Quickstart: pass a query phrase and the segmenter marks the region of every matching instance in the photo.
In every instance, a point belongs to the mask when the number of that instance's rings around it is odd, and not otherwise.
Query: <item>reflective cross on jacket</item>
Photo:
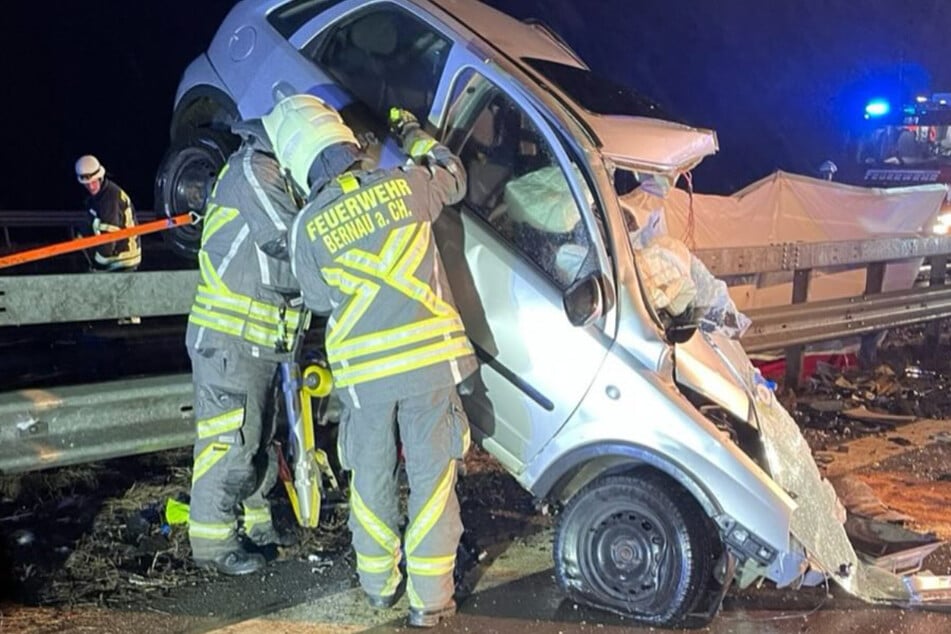
[[[292,274],[287,247],[287,235],[298,209],[275,159],[253,137],[229,158],[219,175],[206,207],[199,260],[201,277],[189,318],[186,343],[190,348],[203,349],[236,345],[254,357],[277,361],[290,359],[297,340],[297,331],[305,326],[299,287]]]
[[[441,145],[433,146],[428,165],[346,173],[321,190],[296,218],[291,237],[292,259],[307,307],[317,314],[329,314],[326,331],[326,347],[335,386],[346,392],[354,407],[385,402],[458,384],[476,369],[476,361],[454,301],[433,236],[431,224],[446,205],[455,204],[465,196],[465,172],[459,160]]]

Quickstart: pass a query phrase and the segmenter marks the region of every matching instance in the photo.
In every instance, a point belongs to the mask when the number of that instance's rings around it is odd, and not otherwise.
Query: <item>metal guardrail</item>
[[[97,273],[15,276],[0,276],[0,326],[5,326],[113,319],[136,316],[146,317],[188,314],[199,279],[198,270],[181,270],[126,273]]]
[[[864,267],[872,263],[906,260],[939,255],[951,254],[951,236],[938,236],[916,237],[901,236],[897,237],[815,243],[790,243],[753,247],[737,247],[694,250],[695,254],[716,277],[723,278],[773,272],[804,270],[835,267],[849,268]]]
[[[0,474],[9,474],[159,451],[186,446],[194,442],[193,391],[190,374],[175,375],[48,389],[26,389],[0,395]]]
[[[746,313],[753,323],[742,339],[744,349],[750,352],[758,352],[790,346],[806,344],[831,338],[851,337],[877,332],[885,329],[933,320],[951,317],[951,287],[923,287],[899,292],[875,294],[854,298],[805,303],[751,310]]]
[[[88,212],[80,210],[54,210],[48,211],[0,210],[0,227],[35,227],[68,226],[74,224],[88,223],[90,217]],[[137,222],[146,222],[154,220],[158,217],[153,210],[136,210],[135,214]]]
[[[751,352],[785,347],[787,383],[795,383],[801,379],[803,344],[848,336],[863,335],[860,357],[866,363],[874,362],[876,354],[874,333],[895,326],[931,321],[926,339],[928,346],[936,350],[939,334],[936,320],[948,317],[947,295],[936,287],[944,285],[951,246],[951,236],[933,236],[919,237],[899,236],[895,237],[818,243],[791,243],[753,247],[706,249],[694,251],[711,272],[731,285],[755,283],[761,275],[791,273],[793,283],[789,306],[747,311],[754,324],[743,338],[744,347]],[[808,291],[813,271],[822,269],[835,271],[866,268],[866,282],[864,295],[820,302],[808,302]],[[924,258],[929,261],[930,290],[923,292],[914,290],[880,296],[887,263]]]
[[[762,273],[792,272],[793,287],[790,305],[749,311],[753,325],[742,341],[749,352],[787,347],[787,376],[797,377],[803,344],[844,336],[865,335],[894,326],[951,317],[951,288],[942,288],[951,238],[942,236],[720,249],[699,250],[695,252],[716,275],[738,284]],[[21,390],[0,395],[0,473],[12,473],[187,446],[193,442],[192,389],[189,375],[168,376],[41,390]],[[197,270],[126,273],[0,277],[0,326],[185,314],[189,310],[198,278]],[[864,296],[806,303],[813,269],[867,267],[866,292]],[[886,263],[930,256],[932,286],[893,293],[881,293]]]

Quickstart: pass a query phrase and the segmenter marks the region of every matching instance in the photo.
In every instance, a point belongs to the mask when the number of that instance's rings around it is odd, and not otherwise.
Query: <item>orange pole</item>
[[[193,223],[192,214],[182,214],[171,218],[161,219],[107,233],[74,239],[69,241],[36,248],[0,257],[0,268],[4,268],[55,256],[101,245],[131,237],[152,233]]]

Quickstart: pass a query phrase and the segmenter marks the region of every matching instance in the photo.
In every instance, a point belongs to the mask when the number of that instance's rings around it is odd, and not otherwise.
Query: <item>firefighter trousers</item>
[[[239,518],[248,538],[261,543],[272,531],[270,506],[265,496],[277,481],[277,456],[271,441],[273,428],[269,405],[278,363],[253,358],[237,349],[215,348],[190,351],[195,389],[195,412],[197,437],[195,442],[189,518],[189,536],[194,559],[213,559],[240,547],[237,535]]]
[[[343,467],[351,470],[349,526],[352,532],[361,587],[370,595],[388,597],[394,595],[402,580],[400,565],[405,552],[406,589],[411,607],[428,610],[444,607],[454,595],[453,575],[457,547],[463,530],[455,488],[458,459],[462,458],[469,444],[469,427],[454,387],[376,405],[355,408],[350,402],[340,430],[338,449]],[[402,540],[400,536],[400,502],[398,480],[397,429],[402,444],[410,490],[408,506],[409,522]]]

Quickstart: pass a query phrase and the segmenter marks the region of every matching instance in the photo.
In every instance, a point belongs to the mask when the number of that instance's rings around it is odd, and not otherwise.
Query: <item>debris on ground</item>
[[[816,373],[797,390],[784,390],[782,401],[800,425],[813,449],[821,448],[859,436],[890,432],[918,419],[951,419],[951,374],[923,368],[919,365],[892,361],[882,363],[869,371],[854,367],[842,369],[819,361]],[[899,444],[903,441],[898,437],[891,440]]]
[[[17,600],[33,605],[102,606],[126,603],[147,593],[166,593],[182,586],[193,586],[216,575],[192,564],[186,524],[179,518],[190,488],[191,451],[181,450],[102,463],[7,477],[0,480],[0,529],[4,535],[12,588],[4,589]],[[271,559],[306,558],[311,554],[339,553],[350,541],[344,530],[346,508],[327,508],[321,528],[310,531],[299,530],[298,545],[267,554]],[[289,526],[292,510],[276,496],[274,516]],[[172,504],[172,523],[168,513],[170,500]]]
[[[215,572],[197,568],[191,561],[186,524],[180,523],[190,486],[191,450],[186,449],[0,478],[0,596],[23,604],[74,607],[96,606],[101,607],[148,605],[183,588],[210,587],[229,582]],[[458,554],[459,581],[501,543],[538,530],[551,521],[536,511],[531,495],[524,491],[494,458],[474,446],[467,456],[458,488],[466,530]],[[297,527],[283,489],[276,486],[271,496],[273,517],[280,529],[296,533],[299,543],[289,548],[263,549],[267,559],[300,562],[314,578],[322,579],[335,564],[350,557],[350,533],[346,526],[348,508],[342,496],[327,496],[317,530]],[[404,483],[402,494],[404,507],[408,488]]]

